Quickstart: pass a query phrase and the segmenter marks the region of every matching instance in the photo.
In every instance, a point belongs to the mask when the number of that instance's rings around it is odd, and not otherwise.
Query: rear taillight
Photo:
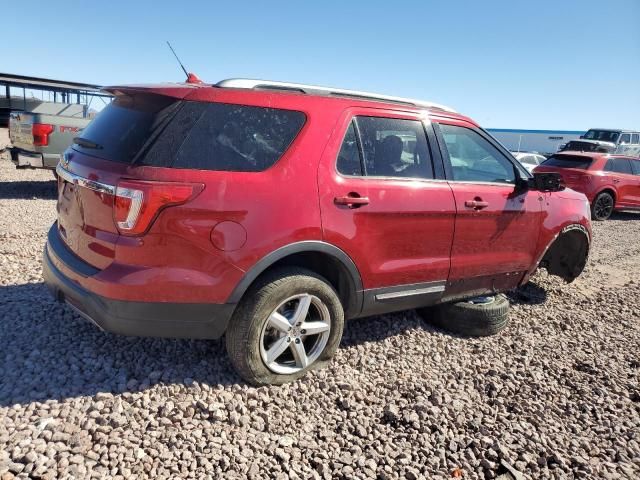
[[[49,135],[53,132],[54,128],[53,125],[49,124],[34,123],[32,126],[32,130],[33,142],[34,146],[47,146],[49,143]]]
[[[183,204],[197,196],[204,188],[203,184],[124,180],[117,183],[114,204],[114,218],[117,228],[121,234],[134,236],[145,233],[163,208]]]

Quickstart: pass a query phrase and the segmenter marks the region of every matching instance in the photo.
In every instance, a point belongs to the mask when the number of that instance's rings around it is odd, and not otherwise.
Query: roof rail
[[[224,88],[233,88],[263,90],[281,90],[316,95],[343,97],[357,98],[377,101],[390,102],[428,108],[434,108],[449,112],[456,113],[455,109],[439,104],[425,101],[366,92],[344,89],[294,83],[264,80],[234,78],[220,81],[214,86]]]

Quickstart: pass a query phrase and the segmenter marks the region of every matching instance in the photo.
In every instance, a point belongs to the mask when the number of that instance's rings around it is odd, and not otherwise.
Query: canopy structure
[[[73,103],[86,105],[87,109],[91,102],[89,98],[97,97],[102,99],[112,97],[107,93],[102,93],[100,85],[35,77],[4,73],[0,73],[0,128],[7,125],[9,112],[13,110],[21,110],[28,111],[35,100],[27,96],[27,90],[35,90],[49,93],[49,101],[69,104]],[[11,89],[21,89],[21,95],[12,95]]]

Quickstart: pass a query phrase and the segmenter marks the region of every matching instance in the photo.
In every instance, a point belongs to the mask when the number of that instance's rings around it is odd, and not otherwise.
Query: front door
[[[466,122],[452,121],[440,121],[436,128],[443,150],[448,179],[454,195],[457,212],[451,258],[451,268],[446,296],[450,299],[512,288],[516,286],[535,261],[535,252],[543,215],[542,205],[545,198],[539,193],[516,186],[516,178],[527,175],[486,133]]]
[[[454,226],[455,206],[452,192],[447,182],[434,176],[433,152],[436,147],[433,132],[429,131],[429,141],[422,118],[414,114],[364,108],[346,110],[323,155],[318,176],[324,240],[342,249],[353,259],[361,275],[365,291],[362,316],[434,303],[442,296],[450,269],[450,252]]]

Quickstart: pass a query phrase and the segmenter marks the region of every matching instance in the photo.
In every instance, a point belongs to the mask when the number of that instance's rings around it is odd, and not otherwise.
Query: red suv
[[[58,221],[51,227],[43,259],[45,280],[53,294],[104,330],[129,335],[204,338],[226,337],[227,349],[238,372],[251,383],[280,383],[294,379],[330,358],[340,342],[345,318],[349,319],[470,298],[511,289],[526,282],[540,264],[570,282],[582,272],[590,244],[589,206],[582,194],[561,188],[556,174],[532,177],[503,147],[473,121],[445,107],[414,100],[312,86],[240,79],[223,81],[215,85],[185,84],[110,87],[115,99],[77,138],[58,167]]]
[[[534,170],[537,172],[555,172],[561,175],[566,185],[572,189],[585,194],[591,205],[592,218],[596,220],[607,220],[614,210],[635,210],[640,211],[640,158],[593,153],[568,152],[553,155]]]

